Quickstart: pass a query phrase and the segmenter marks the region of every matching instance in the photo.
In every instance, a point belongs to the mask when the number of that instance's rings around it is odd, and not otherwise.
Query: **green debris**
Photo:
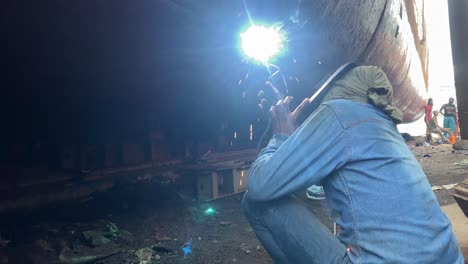
[[[207,208],[204,212],[205,215],[212,215],[216,213],[216,210],[211,207]]]
[[[132,235],[130,232],[124,230],[120,230],[116,224],[109,221],[101,221],[99,224],[100,227],[92,230],[87,230],[82,233],[84,241],[88,243],[90,246],[95,247],[101,246],[106,244],[117,238],[122,238],[126,240],[130,239]]]

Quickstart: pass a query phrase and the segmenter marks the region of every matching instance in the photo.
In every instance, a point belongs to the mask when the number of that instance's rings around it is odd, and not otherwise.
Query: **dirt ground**
[[[44,210],[7,216],[0,219],[0,263],[170,263],[241,263],[246,264],[273,263],[254,235],[253,231],[246,221],[240,209],[242,194],[238,194],[211,202],[199,203],[179,196],[166,199],[162,202],[158,199],[165,196],[161,194],[157,199],[149,199],[141,198],[156,195],[150,191],[137,189],[138,199],[130,199],[127,193],[116,195],[97,197],[89,203],[51,208]],[[441,205],[447,205],[455,202],[451,195],[453,191],[450,184],[460,182],[467,177],[468,165],[468,154],[453,152],[451,145],[416,146],[420,139],[409,141],[408,145],[418,159],[434,189]],[[310,207],[330,229],[333,225],[327,213],[325,202],[309,201],[304,199]],[[85,237],[85,233],[90,230],[101,235],[98,239],[105,240],[105,244],[93,247]],[[183,246],[193,251],[184,256]]]
[[[448,205],[456,202],[455,201],[452,196],[453,190],[453,186],[444,186],[461,182],[468,177],[468,151],[459,151],[453,150],[452,145],[448,144],[437,144],[426,147],[420,146],[416,146],[417,143],[423,142],[423,138],[416,138],[416,141],[409,141],[408,146],[418,160],[427,176],[430,183],[433,188],[441,206]],[[438,191],[438,187],[443,187]]]

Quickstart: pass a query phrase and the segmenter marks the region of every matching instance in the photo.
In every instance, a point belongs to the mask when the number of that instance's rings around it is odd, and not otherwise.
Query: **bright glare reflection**
[[[283,46],[284,36],[279,28],[272,27],[268,27],[253,25],[243,33],[241,35],[242,48],[246,55],[254,59],[263,63],[266,63],[274,56],[280,51]]]
[[[204,214],[207,215],[213,215],[216,211],[211,207],[210,207],[204,211]]]

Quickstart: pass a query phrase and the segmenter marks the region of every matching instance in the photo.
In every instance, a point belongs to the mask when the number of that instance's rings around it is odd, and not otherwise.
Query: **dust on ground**
[[[451,195],[454,193],[453,184],[461,182],[468,177],[468,151],[460,151],[454,150],[450,144],[435,144],[425,147],[417,143],[423,142],[423,138],[416,138],[415,140],[407,142],[409,147],[421,165],[431,185],[432,186],[441,206],[448,205],[456,202]],[[439,189],[440,186],[443,189]]]
[[[127,263],[175,263],[241,263],[245,264],[272,263],[270,258],[256,238],[254,233],[244,217],[241,208],[242,193],[210,202],[202,203],[190,200],[168,199],[162,203],[157,199],[144,200],[132,199],[123,194],[118,195],[114,193],[110,197],[94,200],[104,200],[104,202],[92,202],[71,206],[64,206],[12,216],[1,219],[0,232],[0,263]],[[451,145],[444,144],[427,146],[420,146],[421,138],[409,142],[408,145],[420,163],[428,178],[441,205],[451,204],[455,202],[451,195],[453,191],[451,184],[457,183],[467,178],[468,164],[468,154],[453,151]],[[324,201],[309,201],[303,197],[307,204],[330,229],[333,225]],[[139,198],[152,196],[156,194],[147,191],[139,194]]]

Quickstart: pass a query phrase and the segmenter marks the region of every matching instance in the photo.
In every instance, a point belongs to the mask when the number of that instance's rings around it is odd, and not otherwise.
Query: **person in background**
[[[451,133],[444,132],[445,137],[449,137],[449,134],[453,134],[455,131],[455,125],[456,107],[454,103],[454,98],[450,97],[448,103],[443,105],[439,110],[442,115],[444,115],[444,122],[443,127],[446,128],[450,129]]]
[[[448,142],[448,136],[447,138],[444,134],[446,133],[451,134],[450,129],[441,127],[438,123],[438,117],[439,111],[435,110],[434,112],[433,110],[433,116],[429,123],[429,127],[428,125],[430,132],[428,133],[434,133],[438,134],[443,142]]]
[[[429,98],[425,107],[425,119],[424,119],[426,126],[426,142],[431,143],[432,138],[431,136],[431,132],[429,126],[430,122],[432,118],[433,104],[433,99],[431,98]]]

